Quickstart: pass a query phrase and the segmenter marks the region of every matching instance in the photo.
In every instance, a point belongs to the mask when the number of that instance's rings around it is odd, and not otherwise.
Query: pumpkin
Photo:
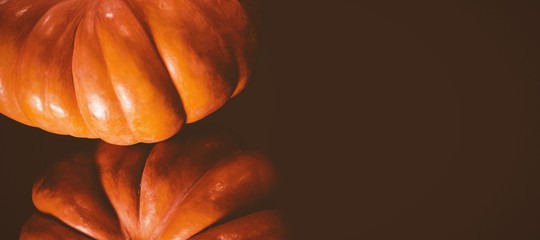
[[[169,239],[283,239],[284,228],[272,200],[276,185],[276,178],[271,164],[262,153],[242,147],[237,138],[222,130],[211,129],[197,132],[187,132],[155,145],[139,144],[131,146],[119,146],[101,142],[94,153],[83,152],[65,160],[54,163],[34,184],[32,198],[35,206],[40,212],[30,217],[22,228],[20,239],[59,239],[130,239],[134,240]]]
[[[25,124],[41,128],[52,133],[89,138],[100,138],[107,142],[119,145],[128,145],[140,142],[150,143],[165,140],[179,131],[183,124],[197,121],[215,111],[243,89],[248,81],[253,64],[256,40],[253,21],[254,11],[258,5],[255,0],[104,0],[97,1],[79,0],[0,0],[0,113]]]

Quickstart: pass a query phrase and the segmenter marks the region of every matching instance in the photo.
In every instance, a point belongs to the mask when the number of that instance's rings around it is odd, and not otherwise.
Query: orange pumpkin
[[[269,162],[261,153],[243,148],[236,139],[224,131],[213,130],[202,132],[181,132],[181,136],[151,146],[140,144],[127,147],[101,143],[94,154],[82,153],[53,165],[35,183],[32,196],[35,207],[41,212],[31,216],[22,229],[20,239],[59,239],[131,239],[135,240],[170,239],[282,239],[284,233],[282,224],[270,201],[275,188],[275,176]]]
[[[0,113],[25,124],[41,128],[50,132],[88,138],[100,138],[107,142],[119,145],[127,145],[139,142],[155,142],[167,139],[179,131],[183,124],[197,121],[212,113],[244,88],[250,76],[255,45],[255,36],[251,16],[257,0],[104,0],[97,1],[78,0],[0,0]]]

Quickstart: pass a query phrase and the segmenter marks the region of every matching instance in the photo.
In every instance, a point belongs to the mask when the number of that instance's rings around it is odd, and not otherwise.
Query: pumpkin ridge
[[[233,162],[237,161],[237,157],[242,156],[249,156],[254,157],[249,160],[249,162],[264,162],[264,165],[258,165],[264,169],[274,169],[273,168],[266,158],[258,159],[259,153],[255,151],[248,150],[243,147],[239,147],[239,148],[223,156],[191,185],[188,191],[178,200],[173,201],[173,203],[170,209],[159,226],[163,226],[158,231],[154,232],[151,239],[161,239],[166,230],[171,223],[172,219],[171,218],[181,213],[178,209],[191,194],[194,191],[199,189],[199,186],[206,187],[201,183],[208,175],[217,173],[215,169],[232,161]],[[213,225],[226,218],[232,213],[229,212],[218,218],[213,222],[191,234],[187,239],[190,239],[200,233],[214,226]],[[270,192],[272,191],[273,187],[269,186]],[[270,175],[273,176],[273,170],[272,170]],[[226,190],[230,192],[235,190]],[[226,171],[225,168],[221,171]],[[245,208],[247,205],[243,205]],[[232,212],[239,210],[237,209]]]
[[[25,51],[26,47],[25,47],[28,43],[29,37],[35,29],[40,21],[51,9],[62,1],[58,1],[49,6],[47,10],[43,11],[40,17],[35,21],[33,23],[31,28],[26,35],[19,40],[23,41],[23,42],[17,52],[17,56],[15,62],[16,69],[15,72],[15,81],[13,82],[19,83],[21,69],[23,64],[20,63],[22,62],[21,57],[22,53]],[[33,114],[31,114],[26,112],[23,107],[20,107],[25,103],[21,103],[22,99],[21,95],[21,91],[15,91],[15,101],[14,101],[22,114],[33,126],[38,126],[40,125],[35,123],[38,122],[33,118],[29,116]]]
[[[232,65],[238,65],[238,62],[233,51],[230,46],[231,44],[226,43],[224,35],[220,34],[219,35],[220,31],[218,31],[216,26],[217,24],[214,18],[210,17],[208,21],[208,25],[210,30],[215,34],[217,41],[219,45],[219,49],[225,61],[235,63]],[[239,75],[238,69],[230,74],[228,71],[224,71],[224,82],[233,81],[229,84],[236,86],[230,89],[230,93],[227,95],[229,99],[238,85]],[[197,1],[193,1],[194,9],[202,16],[206,16],[203,13],[202,7],[197,4]],[[218,68],[218,69],[223,66],[214,66]],[[229,74],[233,76],[226,76]],[[211,14],[206,14],[207,16]]]
[[[145,145],[139,144],[137,150],[138,156],[135,157],[130,154],[136,151],[132,149],[136,146],[132,146],[128,149],[122,146],[113,145],[103,142],[98,145],[94,159],[98,172],[98,176],[101,188],[107,197],[113,210],[116,214],[118,221],[123,233],[127,235],[131,239],[138,239],[133,237],[137,237],[140,233],[139,221],[140,211],[140,190],[142,178],[148,157],[154,148],[150,149]],[[143,162],[140,167],[139,172],[131,176],[136,177],[135,185],[138,189],[134,189],[136,194],[134,197],[136,198],[134,202],[137,206],[134,206],[135,214],[135,229],[127,228],[126,224],[120,216],[121,215],[125,214],[118,211],[121,209],[117,209],[117,204],[112,203],[119,199],[111,197],[105,186],[105,182],[108,180],[117,182],[122,181],[115,178],[114,174],[122,174],[122,170],[127,170],[132,166],[119,164],[120,162],[133,161],[137,158]],[[107,188],[110,190],[119,190],[126,186],[122,184],[116,185],[112,184],[115,189]],[[111,148],[124,148],[120,150],[120,154],[112,155],[108,155],[112,152],[116,152]],[[111,179],[105,179],[104,172],[115,173],[109,177],[114,177]],[[112,160],[113,165],[108,165],[109,161],[106,160]],[[104,161],[98,159],[100,159],[107,159]],[[126,194],[123,191],[121,195]],[[113,169],[112,171],[108,169]]]
[[[163,56],[164,55],[159,47],[157,42],[156,42],[152,32],[152,27],[148,23],[148,17],[144,15],[144,11],[140,7],[136,7],[132,1],[122,0],[131,8],[132,12],[138,14],[134,14],[148,36],[152,46],[158,54],[160,61],[167,71],[168,76],[174,87],[176,91],[174,91],[180,100],[180,104],[183,112],[184,118],[184,122],[187,122],[187,114],[185,104],[187,103],[181,93],[180,88],[173,79],[173,75],[175,75],[170,72],[172,71]],[[138,9],[138,11],[132,10],[134,9]]]
[[[242,87],[247,81],[242,78],[243,75],[241,69],[243,67],[237,56],[236,52],[235,43],[230,39],[225,38],[228,35],[218,34],[221,32],[217,30],[218,24],[214,18],[209,18],[209,26],[213,33],[215,33],[219,40],[220,49],[224,57],[228,59],[235,67],[235,71],[231,73],[230,79],[225,75],[226,82],[233,80],[232,85],[235,86],[231,88],[230,94],[227,95],[229,99],[233,97],[240,92]],[[236,1],[232,1],[232,4],[237,4],[240,6],[238,8],[245,11],[239,11],[242,15],[243,21],[248,28],[249,26],[247,22],[248,15],[246,11],[240,3]],[[202,6],[197,5],[198,1],[194,1],[195,8],[202,16]],[[219,109],[223,105],[221,105],[217,108]],[[224,74],[228,75],[227,73]],[[223,4],[223,2],[220,3]]]
[[[159,143],[154,146],[155,150],[148,158],[141,184],[140,220],[143,238],[147,239],[154,233],[157,223],[161,223],[164,217],[176,199],[179,199],[178,194],[185,195],[189,189],[197,180],[222,159],[243,146],[242,141],[235,135],[223,129],[216,129],[211,126],[207,126],[194,132],[189,128],[172,139]],[[166,197],[166,204],[154,204],[160,199],[159,194],[152,194],[158,189],[162,189],[167,190]],[[160,176],[166,176],[155,178],[156,174]],[[193,169],[193,171],[185,171],[188,169]]]
[[[71,48],[73,45],[73,36],[84,12],[83,8],[76,5],[80,0],[57,1],[46,9],[33,25],[31,29],[25,37],[24,41],[21,45],[17,61],[17,78],[18,88],[16,100],[19,106],[23,105],[25,107],[20,108],[27,118],[31,120],[34,126],[54,132],[58,134],[77,136],[87,135],[88,131],[85,125],[77,124],[82,121],[82,117],[76,109],[77,107],[73,102],[75,93],[72,81],[71,66],[67,65],[67,69],[57,68],[50,64],[42,65],[38,69],[45,67],[50,67],[44,71],[51,71],[51,76],[47,73],[32,73],[29,75],[23,73],[22,69],[33,66],[29,64],[44,60],[39,58],[48,57],[52,57],[53,63],[62,62],[72,59],[72,54],[67,51],[58,58],[52,56],[42,47],[33,47],[34,45],[29,45],[29,41],[34,40],[42,41],[47,44],[55,40],[47,36],[53,34],[66,42],[71,41]],[[64,11],[71,17],[72,21],[65,23],[58,21]],[[50,91],[54,84],[58,90],[60,85],[60,91]],[[25,83],[30,83],[35,82],[29,90]],[[35,99],[35,103],[28,103],[29,98]],[[38,108],[37,115],[31,110],[27,108],[33,109]],[[50,18],[53,26],[46,24]],[[61,98],[69,98],[68,102]],[[32,104],[36,104],[36,107],[31,107]],[[54,45],[51,49],[59,46]],[[57,99],[56,103],[53,99]]]
[[[127,7],[136,20],[143,30],[146,35],[148,41],[149,41],[152,48],[157,54],[158,59],[161,65],[166,70],[168,79],[172,84],[176,91],[172,91],[179,100],[179,104],[182,111],[181,115],[184,117],[183,121],[186,122],[187,118],[187,113],[186,113],[183,99],[173,79],[169,68],[166,63],[160,50],[153,36],[152,30],[144,16],[144,11],[134,4],[133,1],[127,0],[117,0],[123,2]]]
[[[209,168],[191,184],[184,194],[178,193],[174,200],[173,199],[172,204],[167,213],[162,219],[161,223],[157,226],[161,226],[151,234],[149,239],[158,239],[157,237],[161,236],[162,233],[173,215],[177,213],[177,209],[183,202],[190,194],[200,181],[202,179],[213,169],[220,165],[223,162],[227,160],[238,151],[234,151],[226,155],[222,156]]]
[[[225,100],[221,100],[221,103],[214,106],[214,109],[209,110],[208,114],[212,113],[223,106],[231,97],[235,89],[238,84],[238,78],[236,77],[228,76],[230,75],[228,71],[220,69],[225,66],[218,66],[222,64],[216,64],[213,62],[209,62],[203,61],[208,57],[202,55],[197,48],[192,45],[189,41],[186,42],[190,49],[198,58],[203,60],[202,62],[205,62],[206,67],[214,71],[218,70],[220,76],[217,80],[221,80],[222,85],[229,87]],[[222,60],[225,65],[230,64],[235,61],[231,55],[231,51],[226,51],[225,49],[230,50],[224,46],[228,46],[226,45],[222,35],[217,31],[214,23],[214,19],[210,18],[207,23],[208,27],[216,37],[216,41],[218,42],[219,46],[219,51],[224,59],[216,58]],[[208,15],[197,5],[197,1],[191,2],[194,12],[197,12],[198,15],[202,17],[207,17]],[[197,121],[197,119],[193,121]]]
[[[33,185],[32,190],[32,201],[37,209],[41,212],[59,219],[66,217],[66,211],[75,207],[79,212],[90,213],[90,215],[81,214],[80,216],[86,216],[79,219],[75,218],[61,220],[63,223],[80,232],[89,235],[94,239],[98,239],[96,236],[103,234],[111,236],[118,236],[119,232],[119,222],[118,217],[114,211],[109,199],[104,191],[99,185],[99,177],[96,164],[93,156],[86,155],[85,153],[78,153],[66,160],[55,162],[44,171]],[[100,217],[89,209],[85,208],[88,204],[104,208],[98,209],[100,213],[109,213],[111,214],[100,220],[113,221],[108,223],[113,225],[105,224],[103,228],[92,226],[92,222],[87,220],[98,220]],[[79,175],[71,175],[74,173],[65,170],[74,169]],[[77,176],[74,183],[69,177]],[[80,187],[89,187],[81,192]],[[96,196],[86,191],[95,191]],[[89,180],[90,185],[79,185],[82,183],[88,183]],[[59,202],[64,204],[61,206],[55,206]],[[67,193],[72,193],[64,197],[60,196]],[[82,202],[74,201],[76,199],[82,199]],[[85,199],[87,195],[91,199]],[[70,191],[75,189],[75,193]],[[91,227],[85,229],[85,226]],[[52,203],[48,201],[52,199]]]
[[[98,40],[101,42],[101,47],[112,85],[123,111],[129,126],[136,141],[141,142],[154,142],[164,140],[180,130],[184,119],[178,97],[174,91],[174,86],[165,67],[160,60],[149,39],[143,28],[129,8],[123,1],[115,0],[107,0],[99,3],[95,17]],[[126,145],[134,142],[127,142]]]
[[[216,238],[220,239],[229,237],[238,237],[237,233],[231,232],[227,232],[228,228],[232,228],[242,226],[240,236],[252,239],[255,237],[259,238],[263,236],[270,238],[263,238],[266,240],[282,239],[284,234],[283,226],[280,220],[280,215],[276,210],[266,209],[262,209],[262,210],[251,212],[226,221],[216,225],[210,226],[189,239],[197,240],[208,239],[212,239]],[[256,229],[259,231],[253,231],[252,227],[264,225],[265,227],[261,229]]]
[[[94,130],[94,128],[90,126],[91,125],[87,122],[91,121],[83,114],[81,106],[85,106],[81,103],[81,98],[79,95],[78,91],[76,91],[76,83],[73,64],[73,58],[75,50],[76,44],[77,35],[79,34],[79,30],[81,26],[83,19],[87,16],[88,12],[88,9],[86,4],[85,7],[84,13],[81,17],[79,21],[75,30],[71,55],[72,56],[71,61],[71,73],[73,85],[73,89],[75,93],[75,99],[77,104],[78,110],[77,112],[80,114],[81,118],[86,126],[86,127],[91,134],[92,134],[97,138],[101,138],[103,137],[98,131]]]
[[[244,35],[245,45],[245,54],[239,54],[239,57],[243,59],[240,67],[244,68],[245,75],[240,75],[239,83],[232,96],[234,97],[244,90],[252,77],[253,71],[257,66],[259,51],[255,46],[257,46],[259,41],[259,35],[258,30],[262,20],[255,15],[253,15],[257,12],[262,8],[262,1],[252,0],[238,0],[239,3],[245,11],[245,15],[246,27]]]
[[[122,108],[120,105],[110,78],[109,70],[106,64],[101,45],[96,34],[96,16],[97,12],[96,8],[97,2],[91,2],[87,8],[84,16],[78,26],[78,30],[75,35],[74,48],[72,64],[72,70],[74,85],[79,96],[78,99],[79,111],[83,117],[85,123],[89,128],[94,130],[98,136],[108,142],[120,144],[127,144],[136,141],[131,130],[127,124],[127,120],[125,114],[121,114]],[[89,72],[94,72],[93,67],[88,68],[87,64],[80,61],[86,57],[92,59],[91,63],[99,64],[99,70],[88,77]],[[100,86],[97,90],[93,91],[92,88],[96,86],[87,82],[92,80],[97,81]],[[90,102],[98,102],[96,106]],[[92,41],[87,41],[90,37]],[[97,95],[98,100],[94,99]]]
[[[24,4],[24,1],[5,1],[0,5],[1,9],[0,12],[3,16],[1,18],[5,18],[10,24],[3,25],[0,29],[0,34],[7,35],[8,44],[6,46],[12,45],[15,49],[7,54],[13,54],[11,61],[7,61],[2,63],[12,63],[1,67],[9,68],[14,67],[11,71],[5,69],[4,76],[0,76],[5,78],[0,80],[0,85],[5,84],[4,95],[8,95],[8,98],[13,100],[4,102],[0,105],[0,111],[7,116],[15,120],[31,126],[37,127],[40,126],[23,111],[22,105],[19,101],[19,91],[14,89],[18,89],[18,77],[20,73],[20,68],[21,62],[20,57],[22,47],[27,43],[27,37],[41,17],[34,17],[30,12],[36,15],[44,15],[48,7],[54,6],[58,0],[55,2],[52,0],[46,3],[35,3],[38,7],[33,7],[29,4]],[[21,27],[16,27],[21,20],[30,22]],[[16,15],[16,18],[7,15]]]
[[[126,3],[126,4],[133,14],[141,27],[142,27],[153,49],[157,54],[158,59],[167,72],[168,78],[175,90],[173,91],[175,95],[179,100],[179,104],[182,111],[183,120],[182,124],[187,123],[187,114],[185,106],[185,102],[180,92],[178,87],[173,79],[173,76],[164,58],[163,59],[164,54],[160,50],[153,36],[152,30],[148,22],[148,21],[144,15],[144,11],[135,5],[132,1],[126,0],[119,0]]]
[[[183,0],[179,1],[167,0],[160,3],[151,4],[135,3],[139,7],[154,38],[159,53],[168,71],[173,84],[180,97],[186,116],[185,123],[191,123],[197,121],[216,111],[220,107],[229,100],[235,83],[228,77],[220,67],[232,65],[230,61],[224,61],[221,52],[219,58],[210,57],[223,49],[215,47],[215,40],[221,41],[215,38],[216,33],[209,39],[208,28],[208,14],[197,9],[194,1]],[[171,13],[160,14],[156,9],[162,7],[161,5],[169,6]],[[197,46],[202,40],[210,43],[203,46]],[[190,14],[178,14],[182,10],[195,16],[187,17]],[[170,41],[169,35],[174,35],[176,42]],[[197,25],[196,18],[202,21],[202,26]],[[212,59],[218,59],[218,64]],[[211,51],[207,47],[213,47]],[[207,51],[211,54],[203,54]]]
[[[114,95],[120,109],[122,118],[124,121],[124,126],[127,126],[128,129],[131,134],[131,139],[134,139],[133,135],[136,135],[136,132],[134,131],[135,127],[133,125],[128,119],[124,104],[123,104],[118,95],[117,91],[113,85],[111,81],[112,76],[109,69],[109,65],[105,59],[105,55],[103,51],[101,39],[100,40],[98,31],[95,31],[96,39],[96,43],[99,47],[100,51],[100,55],[104,64],[103,65],[107,74],[109,78],[107,82],[110,82]],[[93,28],[96,29],[97,7],[95,8],[93,12],[94,13],[92,17],[93,19]]]
[[[42,213],[35,213],[29,217],[24,224],[21,229],[19,238],[22,240],[32,240],[36,238],[29,239],[33,237],[35,233],[39,234],[43,234],[43,230],[48,230],[46,229],[39,229],[39,223],[44,221],[49,222],[49,225],[54,224],[59,227],[64,229],[72,234],[77,235],[77,240],[81,238],[94,240],[94,238],[89,235],[74,228],[68,225],[59,219],[51,215]],[[33,226],[31,225],[37,223],[38,227]],[[38,229],[32,229],[36,227]],[[52,240],[49,237],[48,240]]]
[[[108,134],[103,134],[98,131],[94,131],[94,127],[89,126],[89,122],[95,121],[82,113],[82,107],[87,107],[89,106],[81,103],[80,97],[77,97],[80,91],[75,91],[76,95],[77,104],[79,107],[79,111],[81,114],[83,120],[87,126],[96,136],[102,138],[106,136],[102,136]],[[95,18],[95,14],[95,10],[90,12],[87,8],[84,15],[78,25],[74,37],[76,39],[82,24],[82,20],[89,14],[93,14],[94,16],[90,16],[89,18]],[[124,112],[122,114],[124,126],[128,126],[130,128],[130,132],[132,132],[130,127],[126,120],[125,113],[120,105],[120,110]],[[101,56],[101,61],[105,62],[104,57],[102,52],[99,52],[99,56]],[[100,47],[98,48],[101,49],[101,42],[96,40],[96,44]],[[109,73],[108,68],[107,64],[102,64],[106,68],[105,72]],[[92,26],[95,30],[95,19],[92,19]],[[76,41],[73,41],[74,46],[72,55],[74,54]],[[76,83],[75,76],[73,78],[74,89]],[[114,90],[116,100],[119,101]],[[72,76],[73,74],[74,68],[72,68]],[[93,7],[95,8],[95,2]],[[73,64],[73,58],[72,60],[72,66]]]
[[[77,19],[77,23],[75,23],[76,27],[75,27],[71,43],[71,53],[67,55],[71,56],[70,57],[70,65],[69,63],[70,70],[70,74],[72,86],[70,90],[73,92],[73,96],[76,103],[77,108],[76,111],[72,111],[76,114],[78,114],[78,117],[83,121],[84,125],[80,126],[84,128],[85,132],[87,132],[91,134],[92,135],[87,137],[92,138],[100,136],[94,132],[93,129],[88,126],[83,115],[80,111],[80,107],[78,97],[77,99],[78,91],[75,90],[75,85],[73,73],[73,63],[72,65],[73,58],[73,54],[75,50],[75,37],[77,33],[83,18],[86,14],[87,10],[86,8],[86,4],[85,4],[80,11],[84,12]],[[48,101],[48,96],[51,94],[47,94],[47,99]],[[48,107],[49,111],[50,113],[50,107]],[[72,118],[73,120],[73,116],[69,116]],[[86,1],[83,2],[86,3]],[[67,2],[70,0],[66,1]]]

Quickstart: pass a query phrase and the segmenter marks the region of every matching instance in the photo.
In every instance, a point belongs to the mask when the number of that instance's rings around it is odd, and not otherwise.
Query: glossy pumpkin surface
[[[148,240],[159,239],[283,239],[284,230],[278,216],[269,203],[275,189],[275,176],[270,163],[261,153],[244,149],[238,141],[226,132],[214,129],[210,131],[181,133],[181,136],[153,145],[140,144],[127,147],[101,143],[95,153],[81,153],[51,166],[35,183],[32,196],[35,207],[41,212],[30,217],[22,229],[20,239],[105,239],[109,240],[118,239]]]
[[[17,121],[55,133],[90,138],[100,138],[107,142],[119,145],[127,145],[139,142],[155,142],[167,139],[179,131],[183,124],[197,121],[218,109],[230,98],[241,91],[249,80],[256,41],[252,19],[257,0],[87,0],[0,0],[0,112]]]

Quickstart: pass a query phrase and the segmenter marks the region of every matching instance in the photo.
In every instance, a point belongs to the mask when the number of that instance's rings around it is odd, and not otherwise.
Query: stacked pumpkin
[[[16,121],[54,133],[103,140],[94,154],[82,153],[52,166],[35,184],[32,197],[36,208],[41,211],[28,220],[21,233],[22,239],[282,239],[283,229],[275,211],[263,207],[273,193],[275,177],[268,161],[262,154],[246,149],[227,133],[217,130],[181,134],[171,139],[185,124],[200,120],[218,109],[229,99],[243,90],[251,74],[256,42],[253,20],[254,10],[258,8],[256,0],[99,0],[0,0],[0,112]]]

